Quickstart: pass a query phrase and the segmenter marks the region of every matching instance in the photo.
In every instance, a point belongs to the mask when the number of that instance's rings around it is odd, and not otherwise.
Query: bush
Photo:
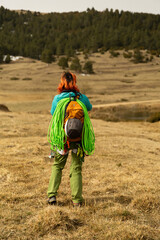
[[[91,74],[93,74],[94,73],[93,68],[93,66],[92,61],[87,61],[84,65],[83,69],[86,73]]]
[[[151,50],[147,52],[151,54],[151,55],[155,55],[156,57],[160,57],[160,49],[158,50]]]
[[[70,67],[71,70],[75,70],[77,72],[81,72],[82,71],[82,67],[80,63],[80,61],[76,56],[72,61]]]
[[[7,54],[7,55],[4,62],[8,64],[9,63],[11,62],[11,59],[9,54]]]
[[[11,80],[18,80],[20,79],[16,77],[12,77],[12,78],[9,79]]]
[[[0,64],[3,63],[3,55],[0,51]]]
[[[56,60],[55,59],[53,56],[51,51],[47,49],[44,49],[41,56],[41,60],[46,63],[51,63]]]
[[[113,51],[115,50],[111,50],[109,51],[111,55],[109,56],[112,57],[117,57],[121,54],[118,52]]]
[[[24,78],[21,80],[26,80],[29,81],[33,79],[31,78]]]
[[[125,58],[131,58],[132,56],[132,52],[123,52],[124,59]]]
[[[141,51],[139,50],[135,50],[134,53],[132,61],[135,63],[144,63],[144,57]]]
[[[59,60],[58,64],[61,68],[62,66],[62,69],[64,69],[68,68],[68,58],[64,57],[61,57]]]
[[[102,54],[106,53],[105,52],[104,46],[103,48],[102,48],[98,51]]]

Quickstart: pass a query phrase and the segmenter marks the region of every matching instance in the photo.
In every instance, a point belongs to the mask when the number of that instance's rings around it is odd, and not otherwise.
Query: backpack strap
[[[76,99],[80,99],[79,98],[81,94],[81,93],[74,90],[63,90],[62,93],[64,92],[68,92],[69,94],[70,101],[72,101],[71,97],[72,98],[74,98],[74,101],[76,101]],[[72,97],[71,96],[71,92],[75,93],[75,95],[76,96]]]

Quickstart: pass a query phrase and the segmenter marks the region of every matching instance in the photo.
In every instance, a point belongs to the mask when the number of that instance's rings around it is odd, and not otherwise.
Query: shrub
[[[56,60],[55,59],[53,56],[51,51],[47,49],[44,49],[41,56],[41,60],[46,63],[51,63]]]
[[[28,81],[33,79],[31,78],[24,78],[21,80],[27,80]]]
[[[7,54],[7,55],[4,62],[8,64],[9,63],[11,62],[11,59],[9,54]]]
[[[20,79],[16,77],[12,77],[12,78],[9,79],[11,80],[18,80]]]
[[[94,72],[93,69],[93,65],[92,61],[87,61],[84,65],[83,69],[86,73],[91,74],[95,73]]]
[[[118,52],[113,51],[115,50],[111,50],[109,51],[111,55],[109,56],[112,57],[117,57],[121,54]]]
[[[144,63],[144,57],[141,51],[139,50],[135,50],[134,53],[132,61],[135,63]]]
[[[3,63],[3,55],[0,51],[0,64]]]
[[[80,63],[80,61],[76,56],[72,61],[70,67],[71,70],[75,70],[77,72],[81,72],[82,71],[82,67]]]
[[[133,76],[137,76],[137,74],[135,73],[133,73]]]
[[[121,98],[122,103],[123,102],[127,102],[128,100],[129,99]]]
[[[151,53],[149,54],[154,55],[157,57],[160,57],[160,50],[149,50],[151,51],[147,53]]]
[[[104,46],[103,48],[102,48],[98,51],[102,54],[106,53],[105,52]]]
[[[131,58],[132,56],[132,52],[123,52],[124,59],[125,58]]]
[[[62,66],[62,69],[64,69],[68,68],[68,58],[64,57],[61,57],[59,60],[58,64],[61,68]]]

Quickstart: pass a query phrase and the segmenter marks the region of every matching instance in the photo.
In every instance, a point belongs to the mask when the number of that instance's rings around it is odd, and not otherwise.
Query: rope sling
[[[49,125],[47,137],[48,141],[51,145],[51,149],[54,150],[60,149],[64,150],[64,146],[67,141],[67,136],[64,130],[64,121],[66,106],[72,99],[74,100],[74,98],[63,98],[65,99],[60,100],[58,103],[51,120]],[[81,139],[83,151],[84,151],[86,155],[92,155],[95,149],[95,137],[93,127],[86,107],[80,100],[76,99],[77,103],[82,107],[84,114],[84,121],[82,133],[82,139]]]

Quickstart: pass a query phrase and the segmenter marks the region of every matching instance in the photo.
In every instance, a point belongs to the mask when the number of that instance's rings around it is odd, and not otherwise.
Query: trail
[[[156,100],[158,99],[154,100],[149,100],[141,101],[127,102],[121,102],[115,103],[103,104],[93,105],[93,108],[110,107],[114,106],[127,105],[141,104],[146,103],[150,104],[151,103],[155,103],[159,104],[160,103],[160,99]]]

